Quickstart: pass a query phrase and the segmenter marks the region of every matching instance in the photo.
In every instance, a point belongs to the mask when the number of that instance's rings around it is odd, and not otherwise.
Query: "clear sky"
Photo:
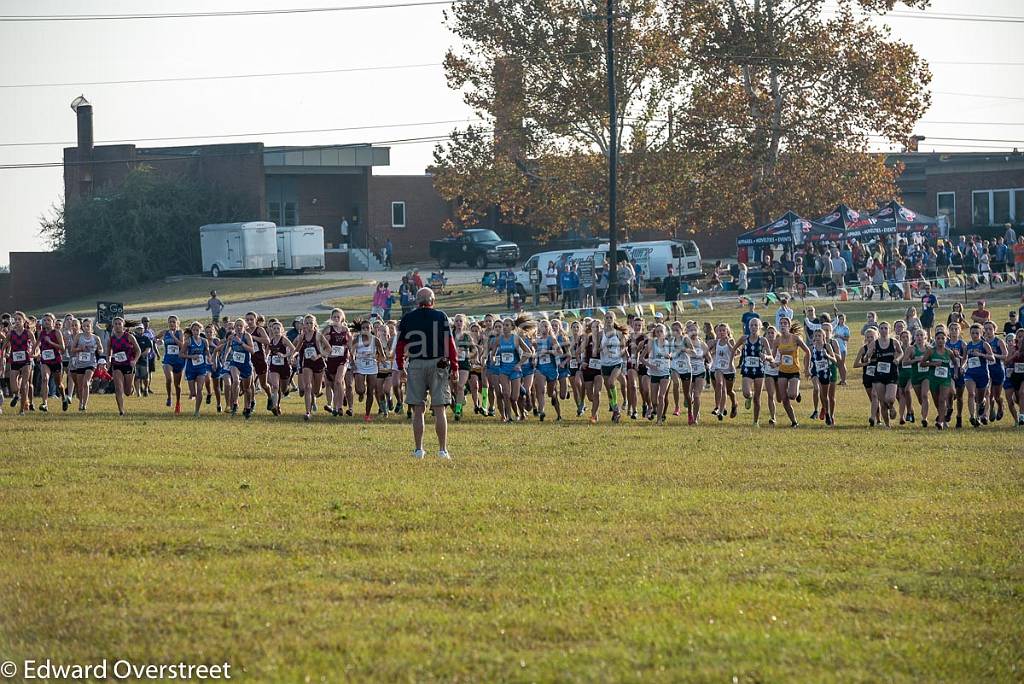
[[[442,24],[442,7],[423,7],[289,15],[81,22],[0,23],[0,164],[61,161],[61,148],[75,139],[75,118],[68,104],[82,93],[94,104],[95,141],[138,141],[141,146],[244,141],[299,145],[385,141],[447,133],[456,124],[404,125],[425,122],[465,121],[473,115],[447,87],[440,64],[452,38]],[[1024,147],[1024,24],[890,17],[888,24],[933,64],[933,106],[917,129],[922,135],[989,140],[960,143],[930,139],[921,150],[944,150]],[[57,168],[0,170],[0,265],[8,263],[8,252],[46,248],[38,234],[38,218],[62,192],[62,170]],[[0,15],[101,14],[199,11],[376,4],[369,0],[31,0],[0,0]],[[400,65],[408,68],[244,79],[18,88],[3,86],[361,68]],[[933,0],[931,12],[1024,17],[1023,0]],[[375,173],[421,173],[430,162],[433,144],[394,144],[389,168],[377,168]],[[358,130],[271,135],[267,132],[385,126]],[[258,133],[250,137],[196,139],[189,136]],[[34,146],[7,146],[3,143],[58,143]],[[175,138],[167,141],[147,141],[143,138]]]

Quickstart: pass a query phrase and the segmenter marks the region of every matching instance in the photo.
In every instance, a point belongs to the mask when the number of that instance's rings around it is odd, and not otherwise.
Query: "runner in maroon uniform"
[[[124,319],[120,317],[114,317],[111,329],[108,353],[110,361],[110,370],[115,390],[115,397],[118,408],[119,415],[124,416],[124,398],[126,394],[130,396],[133,388],[133,375],[135,366],[141,355],[141,350],[135,337],[130,331],[126,330]]]
[[[267,348],[268,352],[269,368],[268,378],[271,392],[271,410],[274,415],[281,416],[280,404],[283,391],[288,387],[295,350],[294,346],[283,333],[283,326],[278,320],[271,320],[269,325],[270,339]]]
[[[322,390],[323,377],[326,366],[325,359],[330,355],[331,349],[326,340],[319,330],[315,316],[308,314],[303,318],[303,329],[296,341],[301,365],[301,385],[306,410],[304,418],[308,422],[311,418],[311,412],[316,409],[315,400]]]
[[[268,369],[265,349],[269,346],[270,339],[266,328],[263,324],[263,319],[254,312],[250,311],[245,314],[246,330],[252,337],[254,349],[251,357],[254,377],[267,397],[267,410],[272,410],[271,391],[268,379]],[[255,399],[253,405],[247,408],[254,409]]]
[[[41,329],[39,335],[39,344],[43,397],[40,410],[44,412],[48,410],[47,403],[49,382],[52,376],[62,402],[62,409],[66,411],[71,400],[66,396],[62,380],[62,366],[65,350],[65,343],[63,333],[55,328],[56,322],[54,315],[47,313],[41,320]]]
[[[17,406],[19,396],[22,404],[18,414],[23,414],[28,410],[31,392],[31,381],[36,344],[32,333],[27,326],[27,320],[23,312],[15,311],[13,315],[13,324],[10,332],[3,346],[3,353],[10,357],[9,370],[9,380],[12,397],[11,407]]]
[[[331,350],[326,362],[326,372],[328,403],[327,410],[335,416],[342,415],[345,397],[346,379],[349,362],[349,344],[351,336],[348,327],[345,322],[345,313],[340,309],[332,309],[330,323],[324,330],[324,335]]]

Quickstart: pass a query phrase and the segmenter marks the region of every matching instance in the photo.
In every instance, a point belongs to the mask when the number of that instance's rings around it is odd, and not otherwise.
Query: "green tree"
[[[201,268],[199,229],[202,224],[239,221],[248,216],[247,204],[238,195],[223,192],[184,177],[159,175],[148,166],[140,166],[130,172],[119,187],[101,190],[96,196],[76,200],[63,207],[55,205],[50,217],[41,218],[42,233],[56,250],[94,265],[98,275],[112,286],[124,286],[174,274],[198,272]]]
[[[924,9],[930,0],[838,0],[838,8],[826,11],[823,0],[622,0],[616,25],[617,63],[616,81],[620,126],[620,203],[624,228],[710,231],[724,225],[757,223],[790,207],[807,214],[828,210],[839,199],[861,206],[896,195],[895,174],[868,150],[873,141],[905,142],[928,105],[929,69],[909,46],[891,38],[888,28],[868,20],[900,4]],[[459,201],[462,222],[478,221],[496,205],[506,220],[531,224],[549,236],[584,222],[603,232],[606,216],[608,133],[603,23],[583,15],[580,2],[564,0],[494,0],[457,5],[446,13],[446,21],[461,44],[445,58],[449,85],[458,90],[486,123],[453,132],[449,141],[435,150],[435,183],[445,198]]]

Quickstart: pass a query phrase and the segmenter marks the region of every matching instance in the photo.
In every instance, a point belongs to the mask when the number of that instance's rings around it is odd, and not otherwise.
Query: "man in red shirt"
[[[991,313],[986,308],[986,304],[985,300],[978,300],[977,304],[978,308],[972,312],[971,317],[972,321],[976,323],[983,324],[987,322],[991,319]]]
[[[1024,234],[1018,237],[1017,243],[1013,245],[1012,250],[1014,257],[1014,264],[1015,272],[1019,275],[1024,275]]]

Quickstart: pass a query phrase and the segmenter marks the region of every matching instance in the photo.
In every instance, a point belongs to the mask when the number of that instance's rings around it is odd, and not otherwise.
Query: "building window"
[[[278,225],[291,226],[298,225],[297,206],[297,202],[284,202],[284,209],[283,224]]]
[[[391,202],[392,224],[392,228],[402,228],[406,227],[406,206],[404,201],[400,202]]]
[[[937,216],[946,216],[949,228],[956,228],[956,217],[955,196],[955,192],[941,192],[937,194]]]
[[[1024,189],[1002,189],[994,190],[976,191],[972,193],[973,211],[973,226],[989,226],[1024,221]]]
[[[276,201],[270,201],[268,204],[268,221],[275,223],[277,225],[281,225],[281,203]]]

